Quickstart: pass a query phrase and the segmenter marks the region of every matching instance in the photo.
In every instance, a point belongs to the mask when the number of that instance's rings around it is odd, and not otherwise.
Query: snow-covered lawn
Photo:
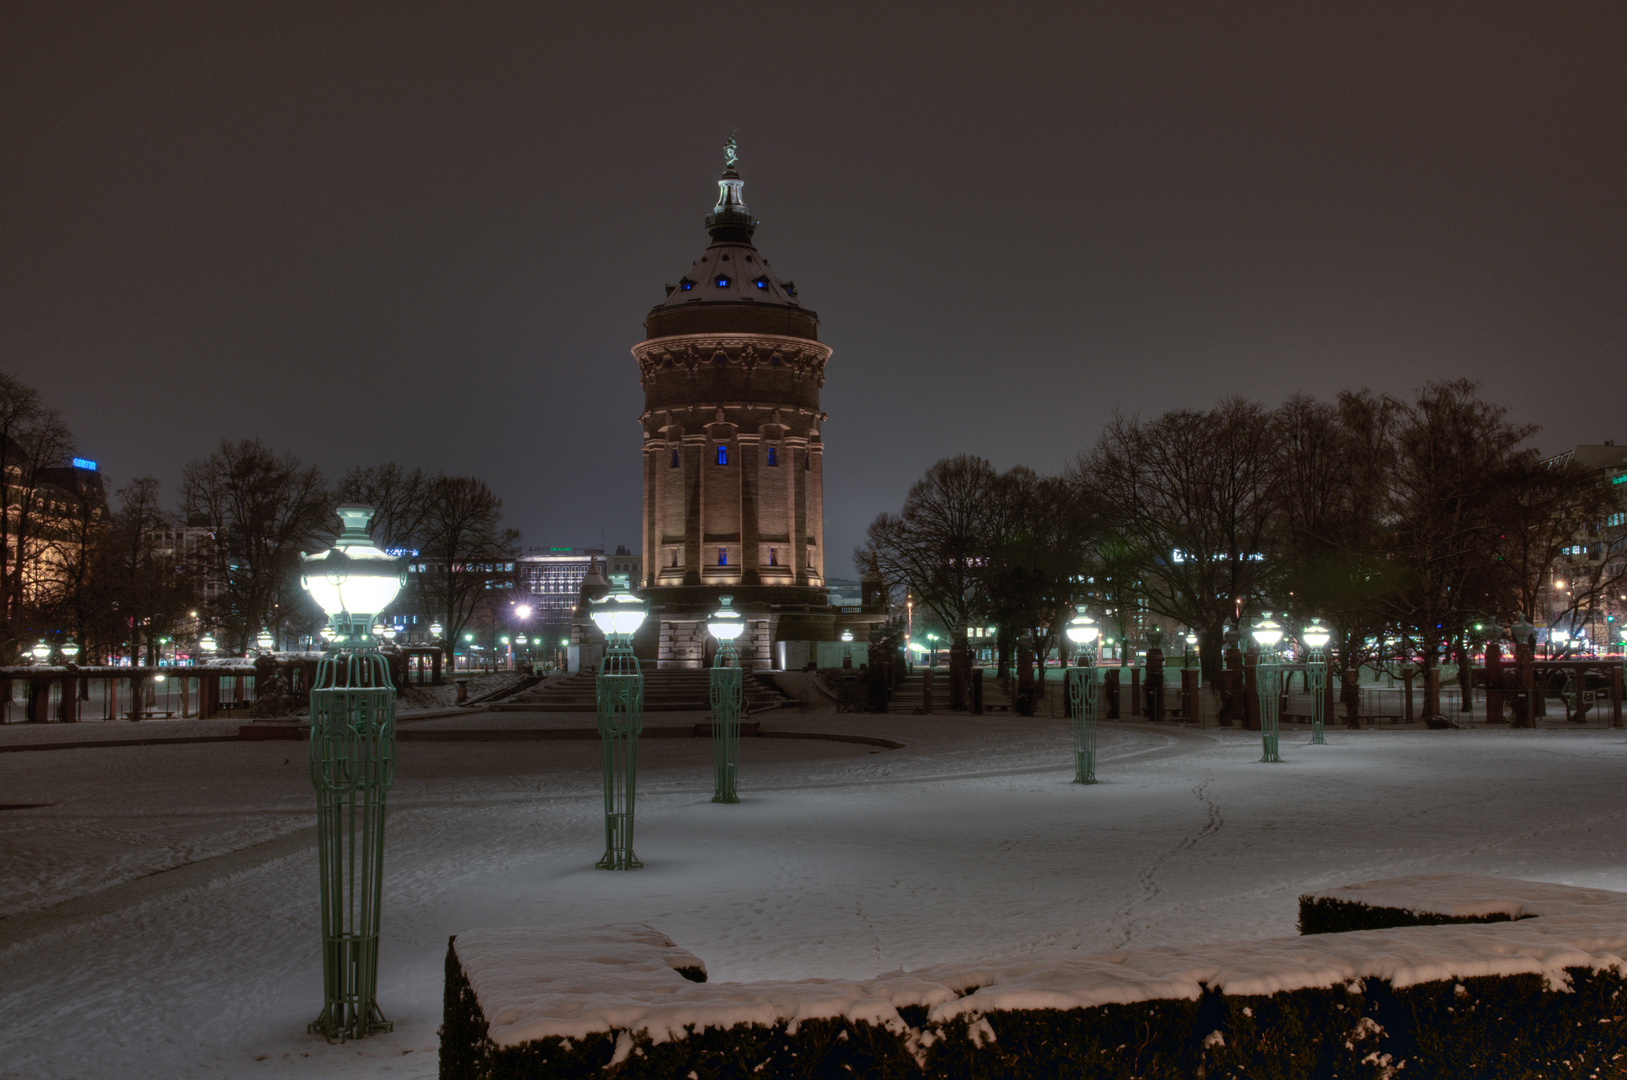
[[[1284,733],[1284,765],[1258,765],[1258,738],[1242,732],[1104,723],[1097,787],[1076,787],[1064,721],[767,713],[766,728],[882,735],[907,743],[903,750],[812,740],[742,739],[741,805],[711,804],[710,747],[706,740],[646,739],[641,746],[637,873],[594,871],[603,842],[596,742],[402,742],[388,826],[380,1004],[397,1028],[386,1036],[336,1047],[304,1032],[321,1005],[311,793],[301,743],[214,743],[0,753],[0,804],[54,804],[0,812],[0,1077],[434,1077],[446,937],[464,929],[583,922],[645,921],[706,961],[713,982],[811,977],[862,978],[946,961],[1291,936],[1300,892],[1424,871],[1469,871],[1627,891],[1627,734],[1614,730],[1330,732],[1328,747],[1306,747],[1304,732]],[[508,716],[500,721],[588,727],[592,717]],[[466,716],[412,726],[498,726],[498,717]],[[664,713],[651,723],[678,724],[701,717]],[[8,727],[0,743],[39,736]]]

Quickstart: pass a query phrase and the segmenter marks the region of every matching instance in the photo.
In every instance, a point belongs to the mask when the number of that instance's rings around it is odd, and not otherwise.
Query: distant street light
[[[1282,763],[1279,753],[1280,707],[1282,680],[1281,666],[1276,661],[1276,649],[1283,636],[1283,628],[1267,612],[1251,631],[1259,649],[1259,659],[1256,665],[1256,679],[1259,701],[1263,751],[1261,763]]]
[[[270,652],[274,649],[275,640],[268,628],[263,628],[257,636],[256,643],[259,649],[263,652]]]
[[[710,701],[714,757],[715,789],[712,801],[720,803],[739,803],[736,786],[739,733],[743,703],[743,673],[734,644],[745,625],[740,613],[731,607],[732,597],[725,595],[719,597],[721,607],[707,620],[708,629],[718,644],[710,674]]]
[[[42,664],[46,663],[49,659],[51,654],[51,646],[42,639],[29,651],[31,655],[36,662]]]
[[[618,582],[605,597],[590,602],[591,617],[607,637],[607,648],[596,682],[598,728],[602,738],[606,849],[596,866],[601,869],[630,870],[642,867],[633,850],[634,818],[636,797],[637,741],[643,725],[643,680],[640,666],[632,648],[632,637],[647,616],[648,606]]]
[[[1065,632],[1077,651],[1076,665],[1067,670],[1068,692],[1072,715],[1076,769],[1075,784],[1097,784],[1094,770],[1096,747],[1097,713],[1099,668],[1094,664],[1090,649],[1100,632],[1093,619],[1086,613],[1084,605],[1076,605],[1076,616],[1066,625]]]
[[[393,781],[396,696],[387,661],[378,649],[378,639],[367,632],[377,614],[393,600],[405,582],[403,563],[373,546],[367,530],[373,509],[348,504],[337,509],[344,527],[333,548],[316,556],[302,556],[301,583],[328,616],[335,635],[318,663],[310,696],[310,773],[317,796],[320,905],[323,942],[324,1008],[307,1030],[338,1042],[393,1030],[376,1003],[382,886],[382,856],[386,794]]]
[[[61,646],[60,651],[66,663],[70,665],[74,663],[80,652],[80,647],[71,638],[65,640]]]
[[[1311,745],[1325,745],[1324,731],[1325,719],[1324,713],[1327,682],[1327,666],[1324,650],[1331,637],[1329,630],[1317,618],[1303,631],[1303,638],[1309,650],[1306,669],[1308,689],[1312,697],[1312,730]]]

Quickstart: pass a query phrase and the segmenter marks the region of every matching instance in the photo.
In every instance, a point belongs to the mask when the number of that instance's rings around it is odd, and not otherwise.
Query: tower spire
[[[737,171],[738,151],[735,135],[731,134],[724,145],[725,169],[719,181],[718,201],[705,222],[714,240],[750,243],[757,223],[743,200],[743,182]]]

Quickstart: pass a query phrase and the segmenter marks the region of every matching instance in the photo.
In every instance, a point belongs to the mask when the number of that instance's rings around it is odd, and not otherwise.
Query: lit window
[[[696,283],[689,279],[685,278],[680,281],[680,286],[682,290],[687,291],[692,290]]]
[[[777,458],[777,448],[770,445],[767,449],[767,458],[766,465],[773,467],[777,467],[778,463]]]
[[[731,280],[727,275],[718,275],[715,281],[716,288],[726,288],[730,286]]]
[[[768,565],[773,566],[777,566],[777,548],[771,546],[768,550]]]
[[[727,547],[720,547],[717,549],[718,557],[718,566],[724,566],[728,565],[727,560]]]
[[[680,451],[676,449],[671,450],[670,463],[670,468],[680,468]]]
[[[768,283],[766,277],[759,277],[753,282],[758,290],[766,290],[768,287]]]
[[[719,445],[717,448],[717,464],[723,466],[728,464],[728,451],[726,445]]]

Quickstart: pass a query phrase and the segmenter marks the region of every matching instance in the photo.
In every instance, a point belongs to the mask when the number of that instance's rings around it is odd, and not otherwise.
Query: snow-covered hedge
[[[448,955],[440,1076],[448,1080],[550,1077],[975,1077],[1530,1077],[1627,1075],[1627,894],[1461,875],[1425,875],[1326,891],[1311,897],[1433,917],[1505,916],[1501,923],[1416,926],[1241,943],[945,964],[853,983],[834,979],[706,985],[702,961],[641,924],[465,932],[453,938]]]

